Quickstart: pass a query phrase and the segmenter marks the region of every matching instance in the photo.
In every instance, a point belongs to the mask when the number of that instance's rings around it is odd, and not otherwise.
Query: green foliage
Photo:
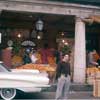
[[[62,49],[62,53],[64,54],[68,53],[66,54],[70,53],[71,49],[72,48],[68,45],[64,45]]]
[[[21,49],[21,43],[18,41],[14,41],[13,48],[13,52],[16,54],[18,54],[20,49]]]

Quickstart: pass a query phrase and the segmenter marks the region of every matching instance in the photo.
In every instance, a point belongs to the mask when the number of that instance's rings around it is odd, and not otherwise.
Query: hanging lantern
[[[34,38],[38,37],[37,36],[37,33],[34,29],[31,33],[31,37]]]
[[[42,31],[43,30],[43,26],[44,24],[42,20],[40,18],[36,23],[36,30],[38,31]]]

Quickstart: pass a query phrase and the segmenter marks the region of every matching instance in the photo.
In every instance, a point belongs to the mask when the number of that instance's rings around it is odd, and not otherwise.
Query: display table
[[[93,96],[98,97],[100,97],[100,72],[98,73],[97,74],[95,80],[94,78],[93,89]]]
[[[56,65],[42,64],[27,64],[23,65],[15,68],[20,70],[21,69],[36,69],[40,71],[41,72],[47,72],[48,73],[48,77],[49,77],[51,83],[54,82],[55,77],[56,73]]]
[[[86,78],[88,84],[91,85],[93,85],[93,82],[95,78],[97,73],[100,73],[100,69],[95,67],[89,67],[91,68],[87,68],[86,71],[86,76],[87,80]]]
[[[47,64],[35,64],[29,63],[31,64],[27,64],[20,66],[16,67],[16,69],[36,69],[40,71],[40,72],[43,71],[47,71],[45,72],[51,71],[52,72],[56,70],[56,66],[54,66]]]

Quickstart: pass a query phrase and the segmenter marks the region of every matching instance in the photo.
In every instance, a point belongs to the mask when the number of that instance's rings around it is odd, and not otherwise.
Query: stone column
[[[75,44],[74,59],[74,74],[73,78],[75,83],[84,83],[85,82],[85,78],[86,64],[86,54],[85,39],[85,24],[80,18],[76,18],[75,27]]]
[[[2,33],[0,31],[0,45],[2,41]],[[0,14],[1,16],[2,9],[0,9]],[[1,23],[0,22],[0,24],[1,24]]]

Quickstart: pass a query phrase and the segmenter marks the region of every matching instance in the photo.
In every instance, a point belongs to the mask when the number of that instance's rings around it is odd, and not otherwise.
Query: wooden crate
[[[98,97],[100,97],[100,78],[96,78],[94,81],[93,88],[93,96]]]

